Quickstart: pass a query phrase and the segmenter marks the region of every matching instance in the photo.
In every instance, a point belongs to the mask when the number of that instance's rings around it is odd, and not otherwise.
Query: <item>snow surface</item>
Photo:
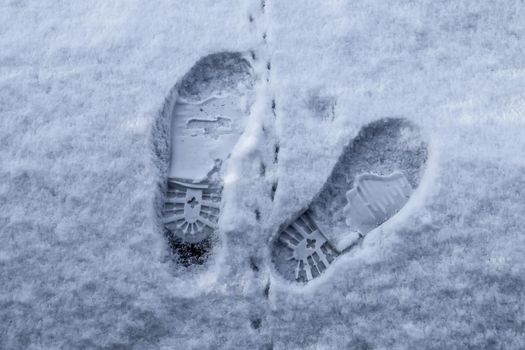
[[[522,230],[525,225],[525,92],[525,4],[520,1],[273,1],[111,1],[6,0],[0,3],[0,349],[339,349],[440,349],[525,349],[525,237]],[[245,132],[228,162],[220,242],[206,265],[187,269],[169,262],[158,214],[167,173],[167,117],[174,86],[200,57],[219,51],[251,52],[255,54],[260,82],[255,91],[258,96]],[[320,189],[343,148],[365,124],[386,117],[403,117],[422,127],[431,146],[423,182],[402,212],[380,228],[371,232],[359,247],[336,260],[322,277],[302,286],[284,281],[271,272],[268,247],[279,225],[305,206]]]

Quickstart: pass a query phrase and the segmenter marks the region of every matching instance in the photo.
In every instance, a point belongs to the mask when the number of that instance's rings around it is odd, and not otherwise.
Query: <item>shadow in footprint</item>
[[[210,238],[205,239],[197,243],[190,243],[184,242],[174,236],[167,230],[165,230],[165,235],[168,241],[168,245],[170,250],[170,255],[172,260],[185,267],[189,267],[193,265],[201,265],[206,262],[210,254],[212,246],[212,239]]]

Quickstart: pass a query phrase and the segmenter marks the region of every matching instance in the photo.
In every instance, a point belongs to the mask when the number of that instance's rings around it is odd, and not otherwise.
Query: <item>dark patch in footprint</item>
[[[421,135],[419,128],[407,120],[396,118],[380,119],[364,127],[355,139],[346,146],[324,186],[308,207],[291,220],[283,225],[272,246],[272,259],[277,270],[287,279],[294,281],[307,282],[324,272],[336,257],[350,249],[369,232],[387,221],[403,207],[420,182],[428,155],[427,145]]]
[[[260,210],[259,209],[255,209],[254,212],[255,218],[257,222],[260,222],[261,216]]]
[[[185,267],[188,267],[194,265],[203,265],[209,257],[212,246],[212,239],[208,238],[198,243],[191,243],[183,242],[179,239],[171,234],[170,230],[165,230],[165,234],[167,238],[172,260]]]

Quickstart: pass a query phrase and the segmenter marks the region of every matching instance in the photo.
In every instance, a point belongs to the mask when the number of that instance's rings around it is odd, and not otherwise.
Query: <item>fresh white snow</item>
[[[525,234],[525,92],[525,5],[520,1],[302,1],[142,1],[57,1],[6,0],[0,4],[0,317],[0,349],[288,349],[412,349],[525,348]],[[219,239],[213,254],[205,265],[187,269],[170,262],[159,216],[168,168],[167,133],[174,86],[201,57],[220,51],[255,53],[256,99],[246,129],[227,163]],[[398,215],[367,235],[361,244],[336,260],[323,276],[303,286],[283,279],[271,268],[269,246],[280,225],[306,206],[323,185],[344,146],[368,123],[387,117],[404,118],[421,127],[430,145],[429,157],[421,184]]]

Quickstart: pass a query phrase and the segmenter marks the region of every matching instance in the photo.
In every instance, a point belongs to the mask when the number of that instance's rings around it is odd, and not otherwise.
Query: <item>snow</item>
[[[0,349],[212,349],[216,348],[337,349],[524,348],[525,197],[524,158],[525,7],[520,1],[388,2],[350,1],[264,1],[264,12],[259,1],[96,1],[86,2],[13,0],[0,3],[0,266]],[[251,52],[257,57],[253,67],[260,77],[248,125],[228,162],[220,240],[206,265],[186,269],[169,261],[158,215],[168,162],[166,128],[173,87],[200,58],[217,51]],[[282,224],[306,206],[323,185],[344,146],[368,123],[387,117],[402,117],[420,126],[431,144],[425,175],[406,206],[392,220],[367,235],[362,244],[336,260],[323,276],[303,286],[281,279],[270,264],[270,241]]]

